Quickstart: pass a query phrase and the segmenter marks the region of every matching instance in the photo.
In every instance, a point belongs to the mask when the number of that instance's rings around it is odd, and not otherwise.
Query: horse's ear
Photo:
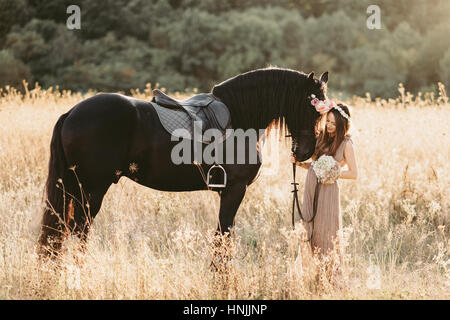
[[[314,79],[314,72],[312,72],[308,74],[308,79]]]
[[[320,81],[326,83],[328,82],[328,71],[327,71],[321,75]]]

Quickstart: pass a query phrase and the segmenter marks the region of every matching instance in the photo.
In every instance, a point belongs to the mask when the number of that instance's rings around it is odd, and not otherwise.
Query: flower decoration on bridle
[[[313,93],[310,98],[312,98],[311,103],[315,108],[317,112],[318,112],[322,115],[327,113],[328,112],[333,108],[334,108],[339,111],[340,114],[349,121],[351,121],[351,120],[348,114],[332,100],[327,99],[324,101],[317,99]]]

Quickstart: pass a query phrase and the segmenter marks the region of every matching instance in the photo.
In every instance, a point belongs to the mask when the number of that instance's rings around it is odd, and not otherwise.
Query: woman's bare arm
[[[345,179],[357,179],[358,175],[357,161],[356,160],[354,148],[352,143],[346,143],[346,145],[344,151],[344,155],[345,161],[347,164],[349,170],[341,171],[341,173],[340,178]]]

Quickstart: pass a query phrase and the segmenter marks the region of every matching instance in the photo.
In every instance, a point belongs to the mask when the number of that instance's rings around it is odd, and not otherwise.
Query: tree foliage
[[[374,96],[388,97],[397,94],[397,83],[403,82],[407,90],[414,92],[427,88],[439,81],[449,86],[450,60],[450,19],[450,2],[446,0],[397,0],[381,1],[359,0],[225,0],[221,1],[209,0],[107,0],[103,1],[87,0],[72,1],[60,0],[0,0],[0,85],[21,86],[21,77],[44,86],[59,85],[63,88],[75,90],[126,91],[132,88],[144,88],[147,82],[158,83],[172,91],[196,87],[201,91],[209,91],[213,85],[239,73],[269,65],[292,68],[306,72],[330,72],[330,89],[360,95],[370,92]],[[370,30],[366,27],[367,7],[373,3],[381,7],[382,30]],[[81,8],[81,30],[70,30],[66,27],[67,7],[75,3]]]

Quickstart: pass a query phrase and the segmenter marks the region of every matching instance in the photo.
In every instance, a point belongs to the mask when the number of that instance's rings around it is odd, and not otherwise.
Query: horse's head
[[[303,98],[299,107],[299,112],[297,116],[297,122],[294,130],[291,130],[292,136],[292,151],[294,154],[297,161],[304,161],[310,158],[314,152],[316,143],[315,126],[320,115],[311,103],[312,99],[316,98],[323,101],[326,100],[326,93],[328,78],[328,72],[323,73],[320,78],[320,80],[314,78],[314,73],[312,72],[307,76],[306,83],[306,93]]]

